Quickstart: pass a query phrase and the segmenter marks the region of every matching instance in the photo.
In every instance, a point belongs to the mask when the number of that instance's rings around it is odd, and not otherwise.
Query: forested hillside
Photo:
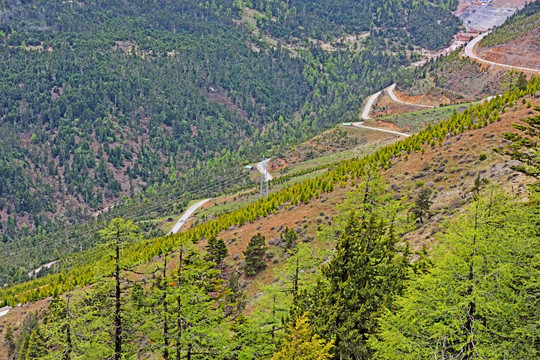
[[[236,0],[236,4],[248,4],[265,15],[258,20],[262,29],[279,38],[290,38],[304,39],[308,37],[325,40],[342,37],[349,34],[356,34],[367,32],[378,41],[383,39],[395,41],[403,46],[416,45],[423,48],[436,49],[443,47],[448,44],[448,40],[457,30],[459,20],[451,14],[457,4],[456,0],[423,2],[383,0],[371,1],[361,1],[347,0],[343,1],[303,0],[295,0],[284,2],[268,0],[256,0],[248,1]]]
[[[36,242],[35,235],[48,236],[64,225],[87,221],[92,214],[118,201],[123,196],[133,198],[137,194],[148,194],[148,199],[169,197],[191,187],[184,184],[203,184],[209,178],[244,184],[233,169],[260,157],[262,153],[283,149],[339,122],[354,120],[364,97],[374,90],[390,84],[398,68],[409,63],[410,51],[414,46],[438,47],[448,43],[457,23],[449,16],[452,5],[407,2],[378,4],[372,10],[379,13],[374,30],[358,49],[325,50],[311,42],[294,52],[284,46],[271,46],[239,21],[250,6],[261,7],[263,3],[175,1],[126,1],[122,0],[66,2],[34,0],[1,3],[0,18],[0,155],[0,229],[2,242],[22,251]],[[351,26],[353,17],[364,18],[367,2],[353,3],[348,11],[340,11],[331,18],[319,11],[329,6],[321,2],[316,10],[297,3],[298,16],[288,20],[272,16],[272,24],[302,23],[318,15],[325,24],[323,28],[334,34],[356,33],[374,24]],[[431,32],[426,44],[418,41],[413,28],[420,26],[424,29],[443,28],[448,32]],[[261,29],[286,44],[292,35],[287,32],[275,33],[270,26],[260,23]],[[393,34],[404,25],[412,37]],[[24,262],[27,271],[39,261],[30,259]],[[71,248],[85,249],[91,242],[86,241]],[[409,17],[395,15],[402,9],[408,9]],[[294,34],[302,42],[312,34]],[[422,22],[412,18],[422,13]],[[385,45],[387,40],[393,44],[390,50]]]
[[[504,135],[506,141],[496,151],[516,161],[515,169],[537,180],[539,163],[536,155],[540,106],[534,95],[540,90],[540,79],[536,78],[499,96],[365,157],[342,162],[324,174],[287,187],[263,199],[174,236],[142,240],[139,228],[130,221],[115,218],[99,235],[100,246],[76,258],[59,274],[1,290],[0,295],[9,305],[53,297],[40,303],[48,309],[27,315],[24,322],[3,331],[6,354],[15,359],[54,359],[60,357],[98,359],[113,357],[137,358],[248,359],[258,358],[293,359],[301,355],[325,359],[411,359],[440,356],[504,359],[527,359],[537,357],[536,300],[538,272],[538,188],[532,185],[524,200],[508,194],[478,172],[471,188],[462,190],[471,203],[450,211],[438,231],[433,231],[434,249],[412,252],[405,235],[426,221],[431,207],[430,194],[414,201],[408,196],[395,196],[378,172],[401,164],[412,169],[407,158],[421,158],[429,151],[449,157],[455,154],[442,143],[451,138],[465,137],[470,142],[478,129],[487,135],[500,127],[507,112],[517,125]],[[301,240],[302,229],[282,229],[279,253],[269,247],[276,242],[253,233],[238,268],[224,261],[236,245],[219,237],[224,230],[256,222],[279,210],[288,211],[340,189],[347,189],[338,216],[320,228],[318,247]],[[276,265],[273,281],[263,283],[256,294],[246,292],[246,283],[257,278],[270,263]],[[514,118],[518,106],[523,117]]]

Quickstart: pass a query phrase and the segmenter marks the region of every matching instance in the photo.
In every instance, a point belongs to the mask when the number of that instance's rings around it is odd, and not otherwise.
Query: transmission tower
[[[261,173],[260,195],[260,198],[264,198],[268,197],[269,192],[268,183],[268,175],[267,168],[268,160],[270,160],[263,157],[263,161],[256,166],[258,167],[260,166],[259,170]]]

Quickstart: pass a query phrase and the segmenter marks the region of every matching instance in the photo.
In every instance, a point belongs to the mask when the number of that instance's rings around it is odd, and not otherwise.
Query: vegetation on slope
[[[216,157],[223,167],[235,165],[276,145],[296,142],[337,121],[346,120],[361,106],[360,101],[371,88],[378,88],[392,80],[388,69],[408,62],[405,54],[386,54],[370,51],[352,54],[346,51],[331,54],[314,47],[304,50],[300,57],[293,58],[284,49],[268,47],[233,23],[237,13],[231,3],[161,2],[158,8],[144,1],[55,3],[37,1],[12,7],[2,15],[0,40],[2,107],[2,132],[9,135],[1,140],[2,161],[0,167],[13,171],[2,171],[2,222],[8,230],[1,235],[4,243],[20,237],[15,233],[25,224],[30,230],[49,229],[51,214],[65,215],[73,219],[81,218],[88,209],[98,209],[122,195],[132,196],[142,189],[165,183],[173,183],[199,162]],[[264,51],[254,51],[248,44],[254,44]]]
[[[409,63],[408,48],[412,40],[405,36],[393,51],[387,51],[385,29],[397,27],[392,21],[403,18],[395,13],[387,16],[382,5],[377,7],[377,31],[359,52],[346,49],[330,52],[309,42],[293,56],[287,47],[269,45],[237,23],[242,11],[232,2],[161,1],[159,6],[148,0],[60,2],[34,0],[7,4],[0,17],[0,127],[4,135],[0,141],[0,232],[2,253],[15,260],[0,263],[7,268],[2,283],[24,280],[24,274],[43,263],[56,260],[64,254],[87,249],[96,242],[96,231],[86,234],[85,229],[96,227],[90,222],[92,214],[114,205],[123,197],[125,206],[116,206],[114,215],[140,220],[143,208],[152,208],[146,216],[162,216],[178,213],[190,194],[204,196],[230,188],[233,183],[247,184],[234,169],[272,149],[278,152],[337,123],[354,119],[366,94],[392,83],[397,68]],[[449,7],[420,3],[411,14],[437,8],[421,24],[427,28],[436,25],[439,15],[449,16]],[[350,22],[349,13],[340,12],[334,21]],[[65,226],[78,223],[88,224],[66,234]],[[193,188],[208,183],[221,183],[208,191]],[[147,223],[145,230],[154,236],[158,235]],[[412,4],[390,6],[411,9]],[[419,23],[408,18],[400,21]]]
[[[533,45],[537,51],[540,50],[540,42],[538,39],[538,31],[540,28],[540,3],[533,1],[525,6],[524,8],[518,11],[501,26],[496,28],[489,36],[481,40],[479,45],[483,47],[490,47],[505,44],[517,38],[526,36],[530,33],[537,38],[533,40]]]
[[[227,219],[240,222],[254,219],[242,209],[175,236],[128,244],[138,232],[128,221],[116,220],[101,235],[105,245],[92,252],[92,265],[77,264],[71,271],[2,291],[1,296],[11,302],[54,295],[42,322],[31,317],[16,340],[11,333],[7,340],[12,353],[27,359],[47,359],[63,356],[92,358],[157,356],[203,358],[264,358],[290,356],[299,348],[327,357],[329,349],[333,358],[411,358],[466,354],[471,358],[534,358],[539,334],[534,327],[537,316],[534,310],[538,274],[537,253],[539,240],[537,195],[531,194],[531,203],[524,203],[491,189],[478,177],[474,187],[475,201],[458,217],[449,221],[437,247],[430,254],[424,253],[413,265],[409,261],[408,247],[399,245],[399,237],[410,228],[412,203],[406,198],[397,201],[373,173],[373,167],[387,165],[384,154],[393,148],[414,151],[414,144],[429,145],[429,140],[496,122],[497,115],[524,95],[536,92],[540,87],[538,78],[530,81],[526,89],[517,89],[487,103],[475,106],[402,142],[383,149],[369,158],[345,162],[321,177],[338,183],[356,172],[361,181],[348,195],[340,216],[320,236],[329,241],[337,241],[336,248],[326,265],[320,267],[327,257],[324,252],[316,253],[308,244],[296,243],[292,233],[286,232],[289,257],[278,280],[263,291],[259,306],[242,316],[243,294],[234,275],[226,286],[218,266],[194,248],[192,240],[211,236],[230,224]],[[285,201],[290,188],[249,208],[260,217],[272,202]],[[303,339],[294,350],[290,345],[292,329],[283,330],[296,319],[307,319],[297,332]],[[297,199],[310,190],[316,179],[303,182],[297,191]],[[527,131],[537,126],[534,114],[521,130],[530,137],[538,135]],[[73,291],[67,300],[55,296],[71,288],[91,283],[90,287]],[[256,235],[252,240],[260,251],[265,247],[265,239]],[[520,142],[521,146],[535,146],[530,142]],[[511,152],[518,159],[522,152]],[[538,166],[534,157],[531,165]]]
[[[321,175],[287,187],[261,200],[197,226],[187,231],[176,235],[146,240],[132,245],[124,250],[126,261],[133,263],[143,263],[150,260],[155,256],[187,239],[192,242],[218,235],[220,231],[266,216],[279,208],[307,202],[323,193],[332,191],[335,186],[344,186],[347,181],[352,181],[366,175],[366,170],[375,165],[385,168],[390,167],[393,160],[413,152],[421,152],[424,146],[434,146],[439,143],[449,134],[458,134],[464,131],[485,126],[500,119],[499,113],[526,94],[533,94],[540,89],[540,78],[532,78],[525,88],[517,88],[487,102],[473,106],[461,114],[455,114],[449,119],[428,128],[406,139],[385,147],[370,155],[357,159],[343,161],[331,170]],[[61,293],[77,284],[86,284],[91,281],[94,267],[104,266],[108,261],[104,253],[98,250],[82,256],[76,256],[75,264],[80,263],[81,267],[74,267],[66,273],[52,275],[41,279],[1,290],[0,295],[12,304],[40,299],[54,293]]]
[[[409,44],[431,49],[441,48],[448,44],[450,39],[457,31],[459,20],[450,13],[458,3],[452,0],[426,2],[420,5],[411,1],[395,1],[389,0],[367,1],[347,1],[295,0],[286,2],[280,2],[268,0],[256,0],[244,1],[238,0],[234,2],[238,6],[244,4],[250,6],[264,14],[257,21],[260,28],[276,37],[289,39],[293,38],[304,39],[308,37],[325,40],[342,37],[351,34],[355,35],[368,31],[375,38],[392,40],[405,47]],[[399,46],[394,47],[398,50]]]

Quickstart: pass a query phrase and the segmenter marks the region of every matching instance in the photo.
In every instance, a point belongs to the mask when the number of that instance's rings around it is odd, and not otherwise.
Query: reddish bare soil
[[[516,66],[540,69],[540,48],[538,39],[540,36],[540,29],[527,34],[527,36],[521,37],[503,45],[496,46],[489,48],[478,48],[476,51],[478,56],[489,61]]]

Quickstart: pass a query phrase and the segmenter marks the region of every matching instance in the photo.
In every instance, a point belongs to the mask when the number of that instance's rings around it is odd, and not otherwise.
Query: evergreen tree
[[[24,335],[23,338],[20,348],[19,353],[19,359],[24,360],[28,359],[27,358],[28,349],[29,345],[30,335]]]
[[[382,218],[375,212],[363,219],[352,213],[346,226],[338,241],[334,255],[327,266],[323,269],[322,278],[313,291],[308,294],[299,308],[310,313],[315,331],[326,339],[335,339],[335,352],[338,357],[344,359],[352,359],[369,358],[370,352],[366,345],[367,338],[377,330],[376,318],[380,309],[391,306],[394,297],[402,292],[408,272],[409,265],[406,252],[399,249],[393,223]]]
[[[33,331],[29,338],[27,346],[26,355],[25,360],[32,360],[41,358],[47,354],[46,341],[38,325]]]
[[[296,244],[297,239],[298,241],[298,235],[294,229],[286,227],[281,237],[282,239],[285,243],[286,244],[285,249],[293,249]]]
[[[123,352],[122,351],[123,338],[122,309],[122,276],[123,266],[121,263],[121,257],[120,250],[122,246],[136,239],[139,228],[131,222],[120,218],[116,218],[110,223],[108,227],[100,231],[101,236],[108,244],[114,248],[114,255],[112,256],[114,261],[114,281],[115,285],[114,294],[114,359],[121,360]]]
[[[538,149],[540,141],[540,114],[535,114],[535,115],[522,119],[520,124],[514,124],[515,129],[520,130],[520,133],[510,132],[504,134],[504,137],[512,142],[501,152],[510,156],[514,159],[518,160],[524,164],[513,168],[537,179],[540,180],[540,152]]]
[[[428,187],[422,187],[418,196],[414,201],[414,205],[413,212],[416,218],[422,223],[424,222],[424,216],[429,215],[429,210],[432,204],[431,196],[432,194],[432,189]]]
[[[240,283],[240,275],[241,275],[239,271],[233,271],[229,279],[227,289],[227,294],[225,299],[227,303],[225,307],[225,315],[239,314],[245,307],[246,302],[246,298],[243,290]]]
[[[430,271],[422,273],[410,283],[403,296],[396,301],[396,311],[386,310],[380,319],[380,331],[371,341],[371,345],[376,351],[374,359],[423,359],[430,358],[453,359],[533,359],[539,356],[540,331],[537,326],[540,317],[537,310],[538,282],[540,277],[539,256],[540,233],[538,229],[540,214],[536,206],[528,206],[501,194],[478,199],[467,208],[467,212],[444,226],[448,230],[440,235],[437,246],[433,252],[433,265]]]
[[[16,346],[15,345],[15,341],[12,327],[8,325],[4,335],[4,341],[7,348],[8,353],[8,357],[11,358],[13,355],[15,351]]]
[[[244,272],[247,275],[254,275],[260,270],[266,268],[266,264],[264,260],[266,253],[267,248],[265,242],[265,237],[259,233],[252,237],[244,254],[245,257]]]
[[[323,360],[332,359],[331,351],[333,347],[333,341],[328,342],[313,333],[309,326],[309,320],[306,315],[304,315],[296,319],[295,323],[289,327],[286,334],[286,338],[282,347],[272,358],[272,360]]]
[[[219,266],[222,262],[224,258],[228,257],[228,251],[227,247],[225,243],[222,239],[219,239],[214,236],[211,236],[206,247],[207,254],[205,258],[206,260],[211,261],[215,263]]]

